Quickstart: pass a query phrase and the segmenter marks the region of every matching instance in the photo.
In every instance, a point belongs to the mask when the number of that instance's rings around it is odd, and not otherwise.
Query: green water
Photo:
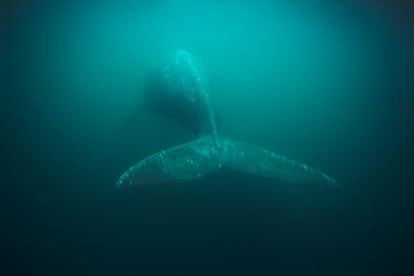
[[[2,13],[1,71],[3,78],[0,99],[0,162],[2,231],[0,245],[7,275],[277,275],[409,275],[412,240],[411,212],[413,133],[413,45],[411,7],[400,4],[347,1],[172,1],[123,1],[8,4]],[[116,190],[116,181],[123,171],[142,158],[166,148],[192,140],[194,135],[174,121],[165,119],[139,108],[147,75],[153,64],[175,49],[183,49],[193,54],[207,82],[213,107],[218,117],[219,135],[253,143],[319,168],[343,183],[344,191],[295,185],[227,172],[194,182],[145,187],[122,191]]]

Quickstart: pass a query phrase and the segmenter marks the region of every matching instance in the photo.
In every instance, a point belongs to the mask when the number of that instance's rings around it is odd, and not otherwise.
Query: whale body
[[[199,71],[193,61],[193,57],[187,51],[176,51],[168,61],[151,75],[145,93],[145,103],[151,111],[164,117],[174,119],[197,135],[195,140],[159,152],[145,158],[134,165],[121,175],[117,183],[118,188],[125,188],[139,185],[193,181],[218,172],[224,168],[230,170],[291,183],[296,183],[320,185],[342,189],[342,187],[337,181],[320,170],[258,146],[218,136],[216,127],[214,111],[211,106],[207,89]]]
[[[205,136],[203,135],[217,136],[215,117],[214,111],[211,106],[207,87],[203,78],[196,65],[192,56],[188,52],[180,50],[173,53],[162,66],[155,67],[148,76],[144,93],[144,106],[154,113],[166,118],[175,120],[197,136]]]

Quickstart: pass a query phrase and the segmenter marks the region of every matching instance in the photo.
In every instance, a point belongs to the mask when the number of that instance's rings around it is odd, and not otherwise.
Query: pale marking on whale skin
[[[198,137],[196,140],[167,149],[149,156],[137,163],[120,176],[116,187],[123,188],[140,185],[183,182],[193,181],[218,172],[223,168],[253,175],[291,183],[313,184],[326,186],[338,189],[342,189],[341,185],[334,179],[321,171],[308,165],[304,164],[258,146],[226,138],[221,138],[217,134],[214,112],[209,101],[207,90],[202,83],[201,75],[192,61],[192,56],[184,51],[176,51],[172,59],[163,66],[157,79],[160,83],[156,84],[156,98],[149,94],[151,101],[149,105],[150,110],[163,116],[175,119],[184,126],[195,131]],[[153,93],[150,89],[147,93]],[[163,111],[168,108],[168,112]]]

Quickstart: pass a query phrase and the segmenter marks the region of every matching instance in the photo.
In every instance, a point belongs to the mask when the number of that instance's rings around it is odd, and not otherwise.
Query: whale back
[[[203,78],[193,59],[192,55],[187,52],[180,50],[173,53],[164,64],[153,69],[148,77],[145,89],[144,100],[145,105],[153,112],[166,118],[174,119],[185,127],[193,132],[198,136],[204,136],[208,135],[217,137],[216,124],[214,118],[214,113],[210,103],[207,87]]]

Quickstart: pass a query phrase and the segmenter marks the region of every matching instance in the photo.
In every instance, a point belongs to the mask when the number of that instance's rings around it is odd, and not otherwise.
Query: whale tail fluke
[[[219,172],[222,167],[230,170],[287,182],[292,183],[297,183],[323,185],[341,190],[342,186],[332,178],[319,170],[294,160],[288,158],[265,149],[258,146],[229,139],[219,139],[219,141],[207,137],[203,137],[182,145],[170,148],[152,155],[139,162],[124,173],[119,179],[117,184],[119,188],[123,188],[138,185],[193,181],[214,173]]]

